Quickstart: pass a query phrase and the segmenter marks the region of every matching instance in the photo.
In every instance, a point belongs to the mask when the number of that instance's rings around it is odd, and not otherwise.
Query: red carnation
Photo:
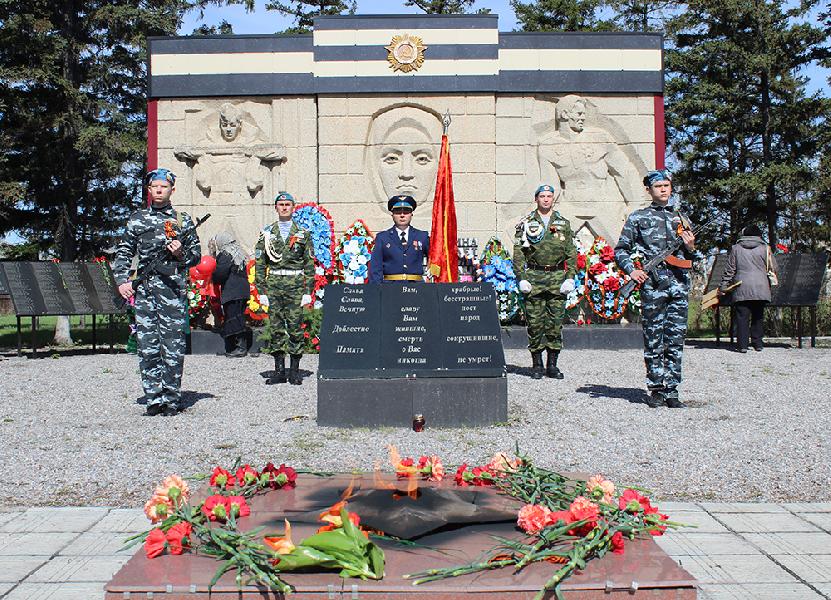
[[[228,489],[232,488],[236,483],[235,477],[228,471],[218,466],[217,465],[212,473],[209,482],[211,486]]]
[[[230,513],[234,518],[245,517],[251,514],[250,508],[243,496],[230,496],[226,498]]]
[[[149,532],[145,540],[145,550],[147,558],[150,559],[163,555],[167,539],[164,532],[159,528],[155,528]]]
[[[607,267],[603,262],[598,262],[594,264],[589,268],[589,273],[592,275],[597,275],[606,272]]]
[[[227,518],[230,511],[230,506],[224,496],[218,495],[212,495],[206,499],[202,507],[203,514],[211,521],[219,521],[224,522]]]
[[[611,544],[612,552],[618,554],[624,554],[624,540],[622,532],[616,531],[610,539]]]
[[[619,509],[632,513],[637,513],[642,511],[648,514],[652,514],[658,511],[652,507],[649,498],[641,495],[636,491],[632,489],[626,489],[619,499]]]
[[[582,253],[580,253],[577,257],[577,268],[581,270],[586,268],[586,255]]]
[[[611,246],[607,245],[601,249],[600,253],[600,257],[602,261],[607,262],[614,260],[614,250]]]
[[[472,476],[468,470],[467,472],[467,464],[463,463],[458,469],[454,477],[456,484],[462,487],[466,487],[471,485]]]
[[[166,537],[171,554],[176,555],[182,554],[186,548],[190,546],[190,537],[192,530],[190,523],[184,522],[180,522],[169,529],[166,535]]]
[[[612,292],[620,289],[620,282],[618,278],[614,276],[610,276],[603,282],[603,287],[606,289],[604,290]]]
[[[259,473],[248,464],[238,469],[235,476],[237,481],[242,485],[250,485],[258,481],[259,477]]]

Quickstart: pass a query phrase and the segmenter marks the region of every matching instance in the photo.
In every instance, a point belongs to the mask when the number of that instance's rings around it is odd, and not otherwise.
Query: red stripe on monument
[[[147,109],[147,171],[155,170],[158,166],[158,100],[148,100]]]
[[[654,128],[655,150],[655,169],[665,169],[665,153],[666,149],[665,128],[664,100],[663,95],[654,95]]]

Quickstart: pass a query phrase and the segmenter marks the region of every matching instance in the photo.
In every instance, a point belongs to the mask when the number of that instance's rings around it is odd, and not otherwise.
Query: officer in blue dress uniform
[[[388,209],[392,214],[394,226],[377,234],[371,260],[370,283],[380,283],[384,281],[423,281],[424,269],[423,265],[425,257],[429,256],[429,233],[410,226],[416,202],[411,196],[400,195],[391,197],[388,202]]]

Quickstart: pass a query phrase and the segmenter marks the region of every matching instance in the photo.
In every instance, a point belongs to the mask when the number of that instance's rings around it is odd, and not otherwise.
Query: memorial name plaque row
[[[504,374],[505,364],[493,287],[484,283],[452,284],[392,283],[380,285],[338,285],[328,287],[324,300],[324,315],[321,331],[320,378],[343,378],[458,377],[499,377]]]
[[[117,314],[125,312],[117,298],[108,265],[96,263],[73,263],[27,262],[8,261],[0,263],[0,278],[12,299],[16,315],[25,316],[103,314]]]
[[[775,255],[779,285],[771,288],[772,296],[770,305],[779,307],[790,306],[815,306],[818,302],[828,259],[827,252],[812,254],[790,253]],[[711,291],[720,285],[722,276],[727,266],[728,254],[716,255],[705,292]],[[720,300],[721,306],[728,306],[732,304],[732,294],[728,295]]]

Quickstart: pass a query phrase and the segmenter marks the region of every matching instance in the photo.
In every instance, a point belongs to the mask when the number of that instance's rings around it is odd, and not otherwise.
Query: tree
[[[292,28],[287,29],[282,33],[307,33],[312,31],[314,19],[319,16],[329,16],[340,15],[344,13],[355,14],[357,7],[357,0],[290,0],[286,2],[278,0],[271,0],[266,5],[266,10],[275,10],[285,16],[293,16],[295,20]]]
[[[683,3],[671,0],[606,0],[606,4],[614,13],[612,21],[616,27],[623,31],[646,32],[663,30],[670,13],[679,7]]]
[[[727,216],[733,234],[749,222],[766,221],[770,243],[776,244],[780,230],[789,231],[794,227],[795,210],[808,201],[805,184],[818,165],[819,127],[826,111],[823,98],[806,93],[807,78],[798,73],[811,62],[823,38],[823,32],[808,22],[808,12],[816,2],[810,0],[789,9],[782,0],[694,0],[667,24],[675,44],[665,55],[668,78],[666,86],[668,139],[679,164],[675,178],[684,199],[698,218],[715,215]]]
[[[611,21],[600,19],[600,10],[604,0],[538,0],[530,2],[523,2],[519,0],[510,0],[510,5],[514,10],[518,21],[523,31],[580,31],[607,30],[613,27]]]
[[[407,0],[404,5],[408,7],[414,6],[428,14],[461,14],[468,13],[470,8],[475,4],[476,0]],[[490,13],[490,9],[482,8],[475,12],[482,14]]]

